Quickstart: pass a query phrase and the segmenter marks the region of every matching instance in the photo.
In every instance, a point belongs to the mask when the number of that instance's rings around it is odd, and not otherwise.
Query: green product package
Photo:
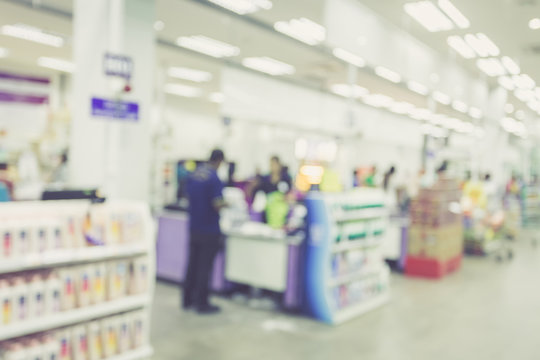
[[[270,227],[278,229],[281,228],[285,225],[287,217],[289,210],[289,206],[283,193],[277,191],[267,195],[266,216],[267,222]]]

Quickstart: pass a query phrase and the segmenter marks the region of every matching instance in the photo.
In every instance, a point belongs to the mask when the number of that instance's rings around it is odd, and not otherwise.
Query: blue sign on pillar
[[[129,102],[118,100],[112,100],[95,97],[91,99],[91,110],[92,116],[118,120],[135,122],[139,120],[139,107],[138,103],[133,102]]]

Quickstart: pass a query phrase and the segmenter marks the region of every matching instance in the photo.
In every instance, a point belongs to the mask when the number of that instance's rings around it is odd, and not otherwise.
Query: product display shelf
[[[127,244],[109,244],[102,246],[56,250],[39,256],[28,255],[14,261],[4,258],[0,262],[0,274],[8,275],[12,273],[40,269],[52,270],[56,268],[123,258],[135,258],[143,256],[147,259],[147,284],[145,292],[134,295],[127,295],[106,302],[59,312],[39,318],[4,325],[0,327],[0,341],[9,341],[26,336],[86,323],[91,320],[107,318],[134,310],[142,311],[149,320],[155,284],[155,248],[153,223],[148,205],[142,202],[132,201],[109,201],[104,204],[93,205],[88,201],[59,201],[12,203],[0,204],[0,219],[16,216],[19,223],[21,219],[32,222],[36,218],[42,217],[85,216],[91,213],[94,208],[101,214],[105,213],[113,217],[120,213],[127,213],[139,219],[140,231],[135,233],[138,240]],[[154,351],[148,342],[141,347],[110,358],[112,360],[149,359]],[[148,325],[144,330],[144,339],[150,339],[150,329]],[[131,240],[131,235],[124,234],[126,240]],[[111,217],[106,222],[112,222]]]
[[[308,237],[306,249],[305,291],[307,312],[316,319],[331,324],[340,324],[386,303],[389,297],[389,270],[380,253],[380,246],[384,239],[386,226],[388,219],[384,203],[385,197],[382,191],[374,189],[363,189],[346,193],[328,194],[313,192],[308,194],[305,201],[308,212]]]
[[[367,300],[356,305],[353,305],[342,310],[337,313],[334,320],[336,324],[340,324],[373,310],[389,302],[390,298],[390,294],[387,289],[385,292],[376,297]]]
[[[373,236],[370,240],[366,241],[360,241],[350,240],[342,242],[335,244],[332,248],[332,252],[335,253],[344,252],[353,250],[364,249],[369,250],[367,249],[379,248],[382,236]]]
[[[48,330],[76,324],[120,313],[143,308],[151,303],[149,295],[141,295],[139,296],[132,296],[92,306],[62,312],[39,319],[33,319],[10,325],[0,327],[0,341],[6,340]]]
[[[149,346],[146,346],[141,348],[129,351],[127,353],[108,358],[105,360],[133,360],[146,359],[150,358],[153,354],[153,348]]]
[[[133,244],[133,245],[99,246],[76,249],[63,249],[41,254],[31,254],[15,259],[3,259],[0,262],[0,274],[4,274],[23,271],[57,267],[59,266],[79,264],[112,259],[132,257],[140,255],[145,255],[148,251],[147,246],[140,244]]]

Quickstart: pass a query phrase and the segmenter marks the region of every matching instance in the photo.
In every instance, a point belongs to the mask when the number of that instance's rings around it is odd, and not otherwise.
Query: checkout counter
[[[227,293],[234,292],[237,285],[245,285],[258,289],[268,290],[282,294],[282,308],[291,311],[297,310],[302,306],[303,246],[305,235],[301,230],[295,235],[288,236],[284,231],[271,229],[265,224],[247,221],[239,226],[224,226],[224,232],[226,236],[225,248],[218,255],[215,260],[211,284],[212,291],[219,293]],[[158,233],[156,254],[157,260],[157,278],[180,284],[184,281],[189,255],[189,215],[185,212],[165,211],[157,215]]]

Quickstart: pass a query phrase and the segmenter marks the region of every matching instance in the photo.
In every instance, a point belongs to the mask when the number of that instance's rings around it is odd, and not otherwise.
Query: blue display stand
[[[379,248],[385,234],[384,230],[388,220],[388,215],[384,205],[384,195],[380,190],[366,189],[346,193],[326,194],[315,192],[309,193],[306,199],[306,206],[308,210],[308,239],[306,251],[305,291],[307,312],[316,319],[331,324],[338,324],[351,319],[375,308],[387,302],[389,298],[389,270],[383,259]]]

